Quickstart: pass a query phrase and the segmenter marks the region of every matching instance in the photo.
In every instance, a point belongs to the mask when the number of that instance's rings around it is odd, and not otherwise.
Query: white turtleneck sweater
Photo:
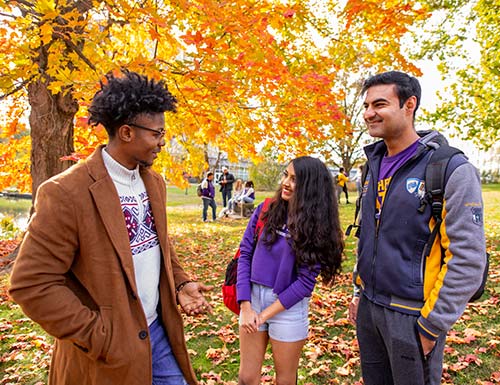
[[[136,283],[139,297],[149,325],[157,318],[157,307],[159,299],[159,281],[161,252],[155,224],[149,200],[145,186],[139,172],[139,165],[133,170],[128,169],[120,164],[104,149],[102,153],[105,166],[114,183],[119,196],[129,237],[133,259]]]

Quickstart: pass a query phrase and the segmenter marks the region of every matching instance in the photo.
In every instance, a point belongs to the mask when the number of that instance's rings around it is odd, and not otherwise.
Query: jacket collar
[[[413,158],[420,156],[424,151],[428,151],[430,149],[435,149],[444,144],[448,144],[446,139],[441,133],[431,130],[426,131],[417,131],[417,133],[420,137],[419,142],[419,146]],[[365,147],[364,150],[368,160],[370,160],[383,157],[387,153],[387,148],[384,141],[381,140],[376,142]]]

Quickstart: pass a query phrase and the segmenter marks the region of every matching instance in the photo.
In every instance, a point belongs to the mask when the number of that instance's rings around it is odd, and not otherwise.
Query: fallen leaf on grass
[[[210,348],[206,350],[206,357],[212,361],[214,365],[217,365],[223,361],[228,357],[229,353],[228,349],[224,346],[223,348]]]
[[[351,374],[351,370],[349,369],[344,366],[336,369],[335,373],[342,376],[347,376]]]

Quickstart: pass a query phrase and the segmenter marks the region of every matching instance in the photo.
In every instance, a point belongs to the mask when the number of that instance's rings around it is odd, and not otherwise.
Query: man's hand
[[[436,343],[436,341],[431,340],[419,333],[420,340],[424,356],[426,356],[431,352],[434,347]]]
[[[349,320],[351,324],[355,326],[356,324],[357,315],[359,302],[359,296],[353,296],[351,303],[349,305]]]
[[[201,283],[195,282],[189,282],[183,286],[177,294],[177,298],[179,303],[184,311],[187,315],[193,315],[205,313],[207,312],[212,313],[212,309],[210,305],[205,298],[202,292],[207,292],[213,289],[213,286],[207,286]]]

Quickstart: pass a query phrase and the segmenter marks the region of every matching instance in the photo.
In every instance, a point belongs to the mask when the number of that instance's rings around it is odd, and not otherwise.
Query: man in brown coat
[[[149,168],[165,143],[165,111],[175,112],[175,100],[163,82],[157,82],[132,72],[124,71],[119,75],[108,74],[94,98],[89,111],[91,124],[104,126],[109,136],[109,144],[99,147],[88,159],[43,183],[36,194],[35,210],[19,252],[11,277],[10,293],[26,314],[56,338],[49,378],[50,385],[155,385],[197,383],[187,352],[179,305],[188,314],[199,314],[211,309],[201,292],[211,289],[202,284],[191,281],[180,265],[174,250],[168,238],[166,212],[166,187],[162,177]]]

